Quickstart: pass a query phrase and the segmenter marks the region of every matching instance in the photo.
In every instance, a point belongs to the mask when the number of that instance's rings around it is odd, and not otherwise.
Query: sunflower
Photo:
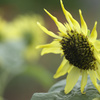
[[[37,48],[43,48],[41,55],[47,54],[48,53],[52,53],[59,54],[63,55],[63,60],[56,73],[53,78],[57,78],[66,74],[67,72],[68,74],[66,80],[66,85],[64,91],[67,94],[72,90],[78,80],[79,77],[82,76],[81,85],[81,93],[85,94],[84,89],[87,83],[87,76],[89,75],[92,82],[96,89],[100,92],[100,87],[98,83],[97,84],[97,79],[99,79],[100,80],[100,42],[98,39],[97,41],[97,32],[96,30],[97,22],[95,22],[91,35],[90,32],[82,15],[82,13],[80,9],[79,12],[81,23],[81,27],[79,24],[65,8],[64,8],[62,0],[60,0],[61,6],[64,14],[67,20],[68,21],[64,24],[60,23],[57,19],[57,18],[52,15],[46,10],[44,9],[47,14],[51,17],[57,26],[59,31],[57,35],[52,32],[48,30],[38,22],[39,27],[47,34],[54,38],[54,39],[51,43],[37,46]]]

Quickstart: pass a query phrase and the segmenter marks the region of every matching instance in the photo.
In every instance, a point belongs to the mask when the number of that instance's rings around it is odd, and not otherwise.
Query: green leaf
[[[93,85],[89,77],[88,76],[88,81],[86,86],[85,89],[86,94],[81,94],[80,87],[81,81],[81,77],[80,77],[77,83],[74,87],[73,89],[69,94],[65,94],[64,92],[64,88],[66,84],[66,80],[64,80],[60,81],[52,86],[48,92],[49,93],[34,93],[31,99],[32,100],[100,100],[100,95],[96,89]]]

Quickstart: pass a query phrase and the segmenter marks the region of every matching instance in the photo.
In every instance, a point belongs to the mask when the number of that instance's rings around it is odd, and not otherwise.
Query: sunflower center
[[[94,70],[96,69],[95,66],[96,60],[94,56],[94,52],[93,54],[94,49],[92,48],[94,48],[92,44],[90,44],[87,37],[81,34],[79,34],[73,31],[70,32],[70,34],[69,32],[67,37],[63,37],[63,39],[59,42],[61,43],[65,58],[69,61],[70,64],[74,65],[74,66],[79,68],[80,69],[87,70],[92,69],[90,70]]]

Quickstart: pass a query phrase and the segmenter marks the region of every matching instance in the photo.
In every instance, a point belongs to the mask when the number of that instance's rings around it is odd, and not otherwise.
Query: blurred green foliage
[[[6,99],[7,99],[4,94],[8,85],[13,79],[20,75],[21,77],[22,75],[26,76],[26,80],[28,76],[29,78],[30,76],[31,80],[34,80],[33,85],[34,87],[35,85],[34,81],[35,82],[36,81],[45,89],[49,88],[54,82],[54,81],[52,78],[52,74],[48,71],[42,66],[37,63],[38,59],[40,58],[39,54],[40,52],[36,50],[36,46],[39,44],[45,43],[46,42],[46,38],[42,31],[40,30],[36,24],[37,20],[44,24],[44,21],[42,17],[34,14],[35,15],[27,15],[21,16],[21,15],[12,21],[10,22],[5,21],[2,17],[1,19],[0,22],[0,36],[2,37],[0,43],[0,96],[3,96],[5,100]],[[30,41],[32,42],[27,42]],[[26,91],[28,92],[27,89]]]

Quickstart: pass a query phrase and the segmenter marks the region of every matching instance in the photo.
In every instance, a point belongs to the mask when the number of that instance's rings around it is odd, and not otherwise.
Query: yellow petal
[[[57,18],[52,15],[45,9],[44,9],[47,14],[51,17],[57,26],[59,31],[62,32],[63,35],[66,35],[66,27],[61,23],[57,20]]]
[[[68,31],[71,31],[71,28],[69,24],[67,23],[65,23],[65,25]]]
[[[97,75],[98,80],[100,80],[100,71],[97,70],[96,73],[96,77]]]
[[[100,52],[100,40],[96,40],[94,43],[94,45],[98,52],[99,50]]]
[[[82,70],[82,74],[81,87],[81,93],[84,94],[84,87],[86,86],[87,82],[87,71],[86,70]]]
[[[55,40],[51,42],[51,43],[43,45],[40,45],[36,47],[37,49],[40,48],[45,48],[52,47],[56,47],[61,48],[61,45],[59,41]]]
[[[57,78],[66,74],[70,68],[71,66],[68,61],[64,58],[56,73],[54,76],[54,78]]]
[[[100,80],[100,65],[97,61],[96,64],[98,69],[96,71],[97,78]]]
[[[90,78],[93,84],[100,93],[100,87],[97,83],[96,75],[95,71],[91,70],[89,72]]]
[[[35,48],[43,48],[42,53],[41,51],[41,55],[43,55],[49,53],[53,53],[57,54],[62,53],[61,46],[59,42],[60,41],[54,41],[49,44],[36,46],[38,47]]]
[[[47,29],[38,22],[37,23],[42,30],[47,34],[53,37],[59,39],[63,39],[59,36],[58,36],[52,32],[47,30]]]
[[[100,64],[100,54],[94,47],[94,56],[99,64]]]
[[[41,55],[43,55],[49,53],[53,53],[58,54],[62,53],[62,52],[60,48],[44,48],[41,53]]]
[[[81,10],[79,10],[80,17],[81,23],[82,32],[86,35],[87,35],[87,27],[86,22],[85,22],[83,17],[82,14]]]
[[[78,31],[79,33],[80,31],[80,25],[79,24],[72,16],[64,7],[62,0],[60,0],[61,6],[64,14],[66,18],[72,29],[74,29]]]
[[[66,81],[65,92],[67,94],[72,90],[78,80],[78,79],[80,75],[80,70],[76,67],[74,67],[70,72],[67,77]]]
[[[97,37],[97,33],[96,29],[97,23],[96,21],[92,31],[90,36],[90,40],[91,42],[95,42],[95,41]]]

